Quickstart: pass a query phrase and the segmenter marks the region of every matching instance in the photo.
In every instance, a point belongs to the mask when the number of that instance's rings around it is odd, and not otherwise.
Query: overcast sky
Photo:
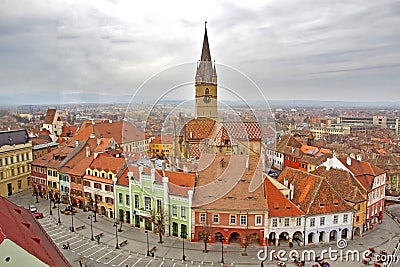
[[[28,0],[24,1],[0,0],[0,100],[26,104],[34,100],[66,102],[85,100],[83,94],[132,95],[141,83],[154,74],[172,66],[199,60],[204,32],[204,20],[207,24],[211,55],[216,62],[238,69],[256,82],[268,99],[289,99],[379,101],[400,101],[400,1],[330,1],[190,1],[94,1]],[[180,82],[194,79],[195,69],[191,69]],[[149,95],[160,95],[159,89],[154,89]],[[220,81],[229,79],[219,72]],[[32,93],[38,95],[38,99],[32,98]]]

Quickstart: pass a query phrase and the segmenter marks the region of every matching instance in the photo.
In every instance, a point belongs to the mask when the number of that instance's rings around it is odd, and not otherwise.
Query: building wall
[[[353,212],[341,212],[343,213],[338,213],[322,214],[310,216],[306,216],[305,237],[305,243],[306,245],[311,243],[315,244],[322,243],[335,242],[341,238],[345,239],[349,239],[352,237],[353,221]],[[321,225],[321,217],[325,218],[324,225]],[[338,215],[338,219],[337,223],[334,223],[334,217]],[[344,216],[347,215],[347,221],[344,221]],[[313,218],[315,222],[314,226],[312,226],[312,222]],[[334,232],[336,235],[334,236]]]
[[[217,85],[209,84],[197,84],[195,89],[196,93],[195,102],[196,100],[195,107],[195,117],[197,118],[199,117],[218,118],[217,101]],[[209,93],[208,93],[210,101],[209,103],[204,102],[204,97],[206,94],[206,92],[207,88]]]
[[[229,212],[221,210],[214,210],[192,209],[193,219],[194,225],[192,225],[192,241],[197,242],[201,241],[201,233],[204,231],[210,234],[209,242],[216,242],[216,234],[222,233],[224,237],[224,243],[228,244],[232,242],[236,242],[238,243],[245,242],[246,239],[250,239],[249,242],[258,242],[259,245],[265,245],[265,243],[267,236],[265,236],[267,229],[265,224],[267,220],[265,220],[267,216],[266,211],[252,211],[244,212],[233,210]],[[241,216],[246,216],[247,219],[246,224],[241,224]],[[261,216],[261,224],[256,224],[256,216]],[[235,216],[235,223],[231,224],[231,216]],[[218,222],[214,222],[214,215],[218,215]],[[204,222],[201,221],[201,214],[204,214],[205,218]]]
[[[0,147],[0,196],[6,196],[13,193],[19,192],[30,188],[30,170],[31,172],[30,165],[32,161],[32,144],[33,143],[29,142],[25,144],[20,144],[11,146],[7,145]]]

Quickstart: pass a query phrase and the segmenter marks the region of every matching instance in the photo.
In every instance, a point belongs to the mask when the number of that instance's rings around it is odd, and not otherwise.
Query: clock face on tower
[[[211,99],[210,96],[207,95],[203,97],[203,102],[207,104],[210,103]]]

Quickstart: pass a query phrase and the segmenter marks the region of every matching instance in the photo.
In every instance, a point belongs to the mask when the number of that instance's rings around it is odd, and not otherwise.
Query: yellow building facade
[[[8,196],[13,194],[30,188],[30,164],[32,161],[32,142],[30,141],[26,130],[18,130],[14,131],[0,132],[0,196]]]

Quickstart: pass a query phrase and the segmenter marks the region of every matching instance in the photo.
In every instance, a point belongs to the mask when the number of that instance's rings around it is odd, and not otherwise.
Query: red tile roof
[[[29,253],[36,257],[43,262],[53,267],[57,267],[64,266],[71,267],[71,265],[65,258],[54,243],[33,216],[29,210],[20,207],[10,202],[5,198],[0,196],[0,207],[1,205],[0,214],[0,247],[5,238],[9,239]]]
[[[349,157],[351,165],[347,165],[347,161],[348,157],[341,157],[337,159],[353,174],[368,192],[372,191],[374,177],[378,176],[385,173],[385,171],[368,162],[356,160],[356,159]]]
[[[353,209],[341,196],[334,187],[327,180],[320,176],[310,173],[288,167],[286,167],[276,180],[282,184],[285,183],[286,178],[288,182],[288,185],[293,184],[294,190],[292,202],[299,206],[301,210],[310,215],[338,212],[352,211]]]
[[[193,199],[193,207],[223,210],[250,210],[265,211],[268,209],[264,191],[262,177],[262,169],[259,163],[259,156],[249,156],[249,168],[246,170],[246,156],[240,155],[234,155],[228,156],[203,154],[199,160],[198,173],[198,177],[196,181],[196,186]]]
[[[165,136],[155,136],[153,140],[150,142],[153,144],[172,144],[173,142],[173,138],[171,136],[167,136],[163,135]]]
[[[74,139],[79,140],[87,140],[92,133],[98,138],[100,137],[109,138],[113,138],[119,144],[126,143],[134,141],[144,140],[145,136],[144,132],[134,126],[132,123],[123,121],[117,121],[113,122],[107,121],[96,122],[92,123],[84,120],[79,128],[77,133],[74,137]]]
[[[268,213],[269,217],[284,217],[291,216],[291,217],[304,215],[304,212],[298,208],[295,204],[285,197],[281,191],[270,181],[268,177],[265,180],[265,187],[267,199],[268,209]]]
[[[104,170],[107,172],[110,171],[116,174],[118,174],[125,166],[125,159],[120,157],[118,158],[106,155],[107,154],[99,154],[97,158],[93,160],[90,166],[91,169]]]
[[[365,189],[356,179],[350,172],[343,170],[330,168],[332,169],[327,170],[325,166],[320,166],[315,170],[310,173],[312,173],[325,178],[336,190],[346,201],[353,203],[358,203],[366,201],[366,196],[367,192]]]
[[[56,115],[56,109],[48,109],[44,120],[44,124],[52,124],[54,120],[54,118]]]
[[[188,192],[189,190],[193,190],[195,181],[195,174],[193,173],[166,171],[168,170],[164,171],[165,176],[168,177],[168,181],[169,181],[168,185],[169,191],[171,194],[181,196],[188,196]],[[162,171],[158,170],[158,174],[162,175]]]

